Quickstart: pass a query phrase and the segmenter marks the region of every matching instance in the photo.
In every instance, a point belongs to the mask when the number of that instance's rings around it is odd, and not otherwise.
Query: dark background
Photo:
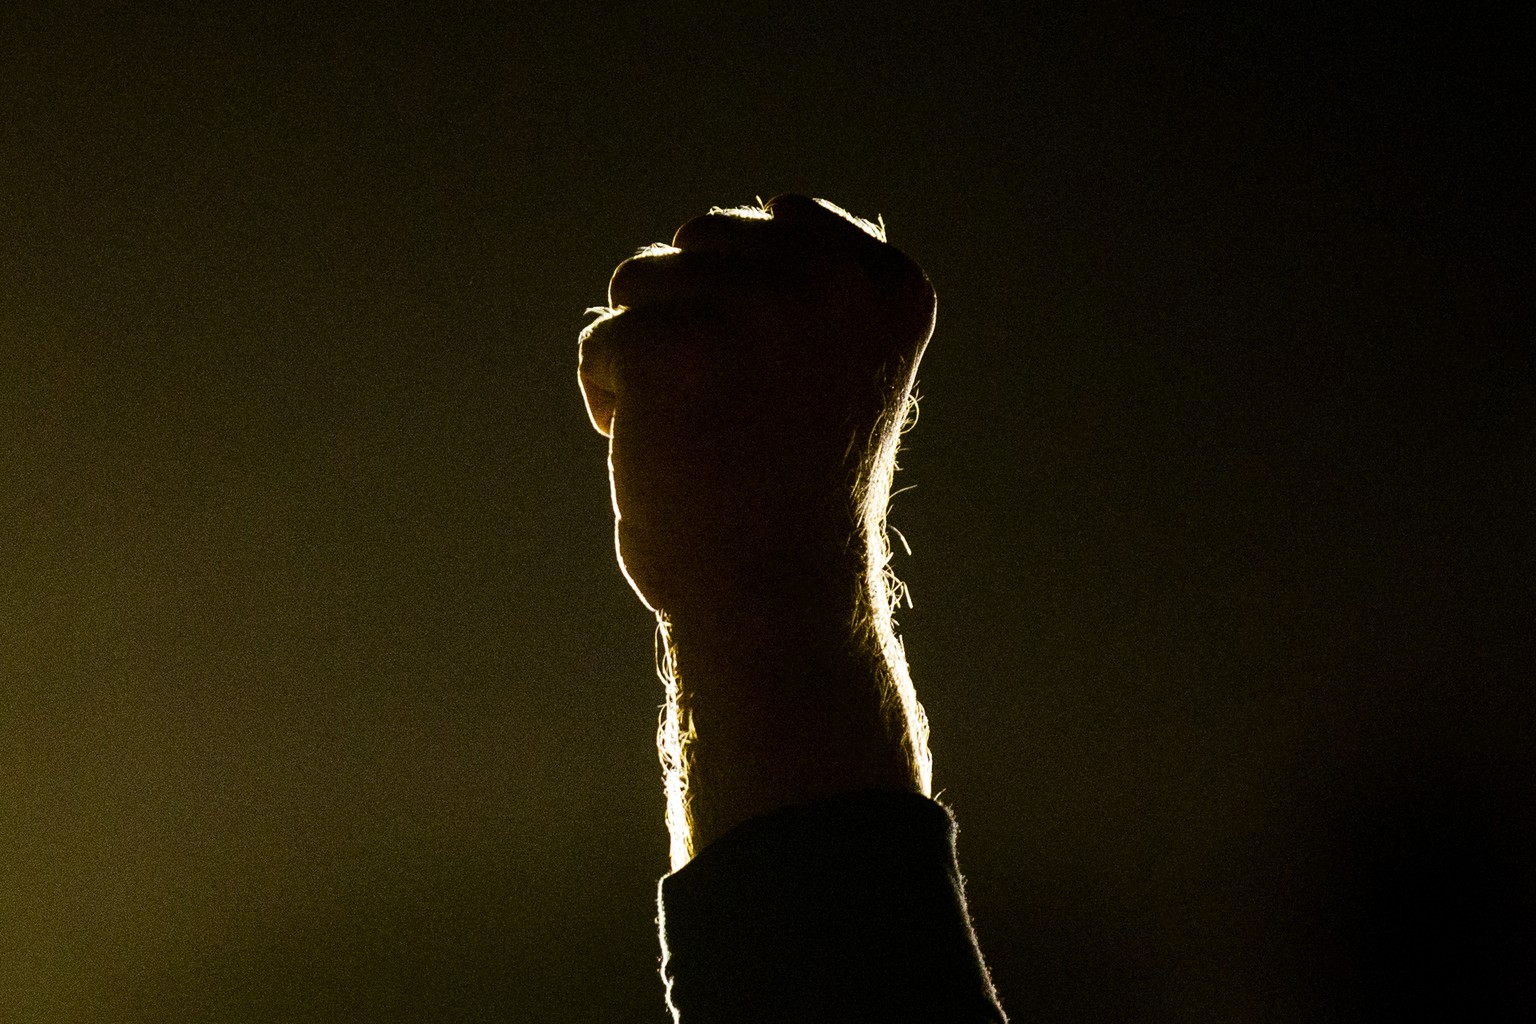
[[[1516,165],[1530,50],[1523,35],[1462,9],[1423,19],[1390,4],[1275,16],[1241,3],[1218,15],[862,4],[807,10],[656,3],[614,10],[491,5],[330,15],[313,3],[256,5],[6,5],[0,35],[0,1000],[12,1021],[661,1021],[653,898],[665,861],[649,621],[613,566],[603,444],[586,423],[575,381],[575,335],[617,261],[711,206],[801,190],[876,215],[937,282],[941,309],[893,520],[915,549],[896,563],[916,601],[900,618],[935,735],[936,782],[957,812],[974,916],[1006,1006],[1020,1022],[1393,1020],[1402,1011],[1533,1002],[1533,457],[1529,168]]]

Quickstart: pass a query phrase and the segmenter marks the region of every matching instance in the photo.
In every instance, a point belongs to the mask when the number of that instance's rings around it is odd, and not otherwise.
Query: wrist
[[[663,617],[674,684],[669,712],[678,724],[680,766],[686,775],[688,846],[696,851],[738,823],[773,810],[844,792],[874,789],[923,791],[906,743],[907,723],[893,687],[895,667],[868,625],[862,573],[844,566],[845,571],[801,578],[796,591],[723,603],[695,602]]]

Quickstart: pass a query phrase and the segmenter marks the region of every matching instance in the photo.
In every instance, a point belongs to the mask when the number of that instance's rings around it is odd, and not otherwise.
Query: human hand
[[[618,557],[635,591],[654,611],[667,611],[758,601],[794,600],[808,576],[866,569],[869,520],[883,515],[894,449],[919,360],[932,331],[935,293],[918,265],[837,208],[799,196],[785,194],[754,210],[713,212],[682,225],[670,246],[652,246],[618,266],[609,285],[609,308],[581,334],[580,379],[592,424],[608,438]]]

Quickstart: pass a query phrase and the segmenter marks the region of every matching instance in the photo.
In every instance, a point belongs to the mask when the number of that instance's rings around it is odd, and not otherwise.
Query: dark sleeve
[[[955,825],[947,809],[920,795],[894,792],[868,792],[843,795],[767,815],[734,828],[660,883],[662,969],[671,1005],[681,1024],[745,1024],[879,1021],[883,1024],[998,1024],[1004,1020],[968,919],[954,848]]]

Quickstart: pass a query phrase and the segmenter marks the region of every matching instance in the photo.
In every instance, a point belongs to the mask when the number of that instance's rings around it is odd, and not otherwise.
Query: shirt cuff
[[[885,1023],[997,1024],[1004,1020],[970,925],[954,849],[955,823],[946,808],[913,792],[848,793],[775,812],[737,826],[659,883],[663,975],[670,1005],[682,1024],[880,1020]]]

